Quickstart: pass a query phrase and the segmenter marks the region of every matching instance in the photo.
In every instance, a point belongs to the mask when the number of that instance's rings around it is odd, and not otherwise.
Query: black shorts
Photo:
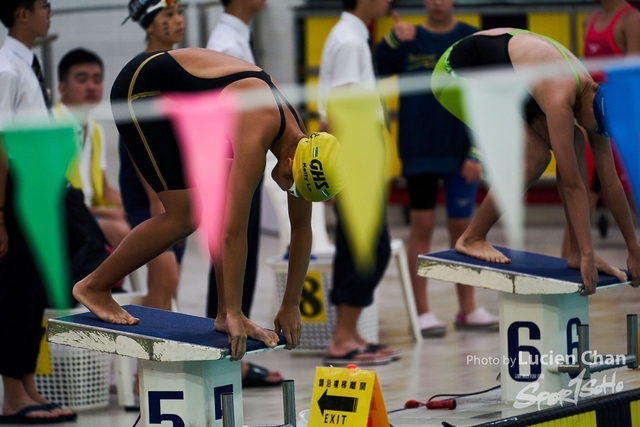
[[[117,102],[121,109],[125,106],[125,102],[129,103],[131,115],[131,120],[125,121],[116,121],[116,126],[131,157],[143,176],[152,188],[157,192],[168,190],[180,190],[186,188],[183,174],[181,153],[170,121],[166,118],[154,119],[136,119],[140,114],[139,103],[159,95],[172,83],[170,68],[176,63],[167,53],[156,53],[157,57],[146,54],[139,55],[126,65],[115,80],[111,93],[112,107]]]
[[[447,212],[447,217],[451,219],[463,219],[470,218],[472,215],[477,193],[478,182],[467,183],[465,179],[458,173],[424,173],[418,174],[406,175],[408,194],[409,192],[410,209],[415,210],[430,210],[435,208],[438,190],[440,182],[442,181],[445,195]]]

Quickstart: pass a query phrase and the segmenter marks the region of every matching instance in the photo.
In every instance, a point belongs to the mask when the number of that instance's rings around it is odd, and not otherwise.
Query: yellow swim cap
[[[343,187],[340,176],[339,165],[340,143],[333,135],[323,132],[314,133],[308,138],[302,138],[298,143],[294,157],[292,171],[295,184],[299,195],[308,201],[317,202],[328,200],[336,195]]]

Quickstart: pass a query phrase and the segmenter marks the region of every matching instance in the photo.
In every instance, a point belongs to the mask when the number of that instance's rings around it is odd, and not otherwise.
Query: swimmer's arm
[[[586,187],[579,170],[578,162],[574,148],[574,114],[566,90],[549,83],[542,103],[539,99],[538,102],[545,112],[546,119],[548,124],[551,148],[554,153],[558,170],[560,174],[566,201],[568,218],[575,232],[577,241],[581,256],[593,260],[594,254],[591,239],[589,221],[589,211]]]
[[[274,319],[275,332],[282,332],[286,340],[285,348],[290,350],[296,348],[300,343],[302,327],[300,303],[311,251],[312,234],[311,225],[311,203],[287,194],[288,209],[291,227],[291,237],[289,251],[288,272],[285,290],[281,305]]]
[[[300,198],[296,198],[288,194],[287,196],[289,217],[291,228],[291,236],[289,252],[288,274],[285,292],[282,302],[282,306],[298,307],[300,302],[301,295],[305,277],[308,267],[312,244],[312,234],[311,221],[312,203]]]
[[[622,234],[628,249],[630,255],[640,256],[640,246],[635,231],[628,201],[616,170],[611,145],[609,139],[588,130],[589,139],[597,172],[600,179],[602,191],[605,199],[616,222]]]
[[[251,203],[258,184],[263,175],[266,162],[266,151],[262,148],[260,140],[263,135],[257,130],[254,135],[238,130],[237,140],[243,143],[234,145],[234,158],[231,164],[224,216],[224,224],[222,234],[222,267],[226,308],[229,315],[240,315],[243,286],[243,280],[247,257],[247,233]]]

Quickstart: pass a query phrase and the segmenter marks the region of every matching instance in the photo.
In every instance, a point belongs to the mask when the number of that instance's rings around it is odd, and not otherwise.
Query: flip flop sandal
[[[391,350],[388,346],[383,344],[379,344],[369,343],[367,347],[370,351],[375,352],[376,352],[381,349],[388,349],[392,351],[393,352],[388,355],[391,359],[391,361],[395,361],[400,359],[402,354],[403,353],[397,350]]]
[[[248,363],[249,368],[245,376],[242,380],[242,388],[251,388],[272,387],[281,385],[283,381],[265,381],[269,373],[268,369],[258,365],[252,363]]]
[[[47,408],[47,410],[51,411],[55,409],[63,409],[60,405],[54,402],[50,402],[50,403],[42,405],[42,407]],[[77,414],[73,412],[71,414],[65,415],[59,415],[58,418],[63,418],[65,422],[66,421],[75,421],[77,418]]]
[[[13,415],[0,415],[0,424],[13,424],[24,425],[47,424],[52,424],[67,421],[61,417],[42,418],[28,417],[27,414],[37,411],[50,411],[45,405],[31,405],[22,409]]]
[[[355,364],[369,366],[383,365],[391,362],[392,358],[389,356],[380,356],[368,359],[364,359],[356,358],[356,356],[363,355],[369,355],[373,356],[378,352],[369,347],[366,347],[353,350],[341,356],[326,356],[323,361],[323,365],[342,366],[346,366],[350,364]]]

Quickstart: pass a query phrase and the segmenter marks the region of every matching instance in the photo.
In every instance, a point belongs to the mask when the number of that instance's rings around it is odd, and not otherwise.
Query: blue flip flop
[[[63,417],[41,418],[28,417],[27,414],[37,411],[49,411],[50,409],[45,405],[31,405],[22,409],[13,415],[0,415],[0,424],[13,424],[24,425],[47,424],[52,424],[67,421]]]
[[[42,405],[40,405],[50,411],[56,409],[63,409],[60,405],[54,402],[50,402],[50,403]],[[75,421],[77,418],[77,414],[73,412],[71,414],[65,415],[60,415],[56,418],[63,418],[65,422],[66,421]]]

